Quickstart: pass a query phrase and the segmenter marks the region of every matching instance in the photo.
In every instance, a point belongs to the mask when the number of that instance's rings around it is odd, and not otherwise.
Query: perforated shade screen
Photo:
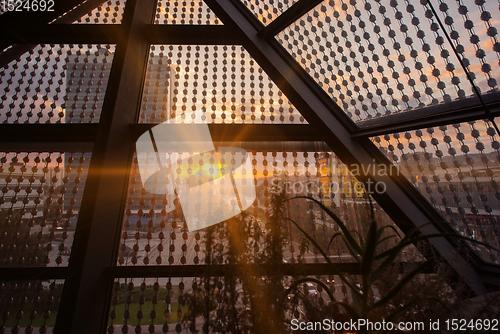
[[[305,120],[251,56],[242,47],[229,45],[220,46],[204,45],[185,46],[181,45],[151,45],[141,108],[140,123],[159,123],[176,118],[176,122],[189,123],[284,124],[308,124]]]
[[[481,91],[485,93],[497,87],[497,78],[500,70],[498,65],[500,45],[497,41],[496,21],[492,17],[498,12],[497,3],[481,1],[476,4],[460,1],[436,3],[438,18],[434,15],[429,3],[423,5],[418,1],[390,1],[386,3],[377,1],[325,1],[277,35],[277,39],[311,76],[354,121],[358,121],[401,112],[409,113],[432,105],[443,104],[459,99],[475,98],[472,87],[460,63],[460,59]],[[440,28],[441,21],[446,31]],[[452,43],[447,42],[447,34]],[[457,51],[458,59],[453,48]]]
[[[361,232],[371,218],[370,207],[367,196],[358,180],[324,143],[300,143],[284,142],[282,143],[240,143],[238,144],[249,152],[250,170],[243,165],[236,178],[245,178],[247,183],[256,189],[256,199],[246,198],[244,193],[240,193],[240,201],[252,200],[251,206],[235,218],[246,227],[247,238],[244,242],[252,244],[248,259],[258,262],[259,254],[266,246],[266,235],[271,227],[269,220],[273,207],[274,197],[284,192],[286,197],[308,196],[318,199],[351,228]],[[211,227],[193,231],[188,229],[183,216],[183,206],[187,204],[178,199],[176,192],[156,194],[144,190],[138,165],[140,161],[153,169],[157,168],[156,153],[134,159],[132,167],[118,259],[119,265],[177,265],[217,263],[225,264],[227,253],[226,222]],[[325,248],[338,227],[331,218],[316,205],[304,199],[292,199],[287,204],[288,215],[295,220]],[[288,262],[324,262],[322,256],[311,247],[307,250],[302,249],[301,243],[306,237],[291,223],[282,222],[287,241],[284,252],[284,259]],[[353,260],[342,242],[337,242],[330,251],[332,258],[339,262],[348,262]],[[201,167],[194,161],[174,170],[174,184],[180,184],[182,178],[187,176],[187,169],[192,168],[194,173]],[[381,226],[395,224],[374,201],[375,218]],[[214,260],[209,260],[210,248],[218,254]],[[211,199],[205,196],[200,200],[205,205],[210,205]],[[218,143],[222,147],[238,143]],[[241,159],[241,154],[235,153],[233,159]],[[239,206],[236,202],[227,203],[231,206]],[[223,166],[230,162],[220,161]]]
[[[1,189],[0,198],[1,231],[0,248],[0,267],[44,267],[67,266],[71,252],[72,243],[86,180],[91,153],[76,152],[72,153],[56,152],[0,152],[0,185]]]
[[[500,233],[498,226],[500,193],[498,183],[500,175],[500,146],[496,132],[491,123],[486,121],[468,122],[376,137],[372,139],[414,185],[443,215],[457,231],[466,236],[498,248]],[[486,248],[482,245],[472,243],[472,247],[485,260],[499,263],[498,252]]]

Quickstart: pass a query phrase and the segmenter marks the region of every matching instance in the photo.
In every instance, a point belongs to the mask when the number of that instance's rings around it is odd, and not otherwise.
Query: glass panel
[[[339,300],[348,305],[354,305],[351,288],[344,284],[339,276],[331,275],[310,275],[304,274],[289,276],[284,274],[280,266],[275,266],[269,275],[261,275],[264,271],[259,265],[238,270],[228,267],[224,274],[202,274],[198,277],[115,278],[111,299],[107,333],[123,332],[150,333],[285,333],[294,332],[292,319],[306,323],[331,319],[332,307],[336,317],[344,316],[343,320],[349,325],[349,319],[342,306],[334,309]],[[453,304],[450,299],[456,300],[458,293],[451,288],[446,274],[442,272],[438,274],[420,274],[413,280],[405,285],[397,296],[391,298],[391,302],[405,305],[422,298],[433,298],[438,294],[442,300],[442,304],[451,309]],[[371,293],[372,304],[388,295],[402,275],[408,274],[415,267],[399,268],[382,273]],[[419,315],[423,318],[407,318],[423,324],[423,320],[435,316],[436,308],[424,308]],[[394,310],[382,308],[374,317],[381,322]],[[361,276],[352,275],[355,286],[361,288],[363,282]],[[309,330],[314,333],[334,333],[329,330],[313,330]],[[492,305],[499,300],[491,296],[486,299]],[[322,313],[329,308],[328,314]]]
[[[491,123],[486,121],[476,121],[388,135],[372,138],[379,147],[421,192],[442,214],[445,219],[461,234],[499,248],[500,234],[499,222],[500,216],[500,195],[498,182],[500,181],[500,146],[496,132]],[[471,245],[483,260],[500,263],[499,253],[477,244]]]
[[[129,332],[133,328],[137,331],[144,333],[180,333],[186,330],[190,332],[214,332],[214,325],[222,319],[217,320],[217,309],[222,310],[222,300],[216,298],[226,293],[223,278],[208,278],[187,277],[183,278],[119,278],[115,279],[108,325],[108,332],[115,333],[119,331]],[[242,297],[241,284],[239,284],[240,291],[236,297],[240,302],[240,306],[234,305],[240,311],[235,315],[242,316],[238,313],[245,309],[246,304],[241,304]],[[247,311],[246,318],[250,317]]]
[[[113,57],[114,46],[110,45],[38,45],[4,67],[0,69],[0,89],[3,93],[0,102],[0,122],[7,123],[97,123],[99,120]]]
[[[1,189],[0,198],[0,267],[55,266],[67,266],[70,254],[76,224],[90,161],[90,153],[29,153],[1,152],[0,157],[0,185]]]
[[[2,315],[1,328],[4,333],[51,333],[56,321],[64,280],[52,280],[46,280],[0,281],[0,299],[2,302],[0,305],[0,311]]]
[[[182,116],[174,122],[191,123],[279,123],[307,123],[291,103],[245,50],[239,46],[199,46],[153,45],[151,50],[143,94],[140,118],[140,123],[160,123],[177,116]]]
[[[264,25],[267,25],[299,0],[286,0],[282,1],[268,0],[258,0],[254,1],[242,0],[242,1],[255,15]]]
[[[195,157],[188,161],[189,152],[162,153],[158,155],[154,152],[146,153],[140,148],[132,167],[118,259],[119,265],[175,265],[217,263],[225,263],[227,252],[227,224],[220,224],[199,230],[191,230],[186,208],[196,202],[200,203],[197,210],[202,211],[213,202],[213,197],[220,194],[215,181],[210,186],[213,190],[211,196],[201,195],[188,198],[183,196],[183,191],[180,186],[185,178],[204,169],[224,167],[234,161],[239,162],[242,157],[239,153],[227,156],[208,152],[204,155],[206,163],[201,167]],[[258,254],[264,250],[266,238],[273,226],[270,222],[274,195],[285,191],[286,197],[309,196],[320,200],[351,228],[361,232],[370,218],[370,208],[361,185],[324,143],[246,143],[218,144],[220,150],[225,146],[236,146],[244,148],[248,153],[247,162],[243,163],[234,175],[237,184],[245,180],[245,193],[236,185],[244,215],[237,216],[239,226],[245,226],[250,258],[258,262]],[[286,215],[299,222],[305,231],[314,237],[325,250],[331,237],[338,229],[332,220],[316,206],[304,199],[295,199],[287,203]],[[290,222],[280,221],[281,229],[286,235],[286,245],[283,252],[283,259],[288,262],[315,262],[324,260],[311,243],[308,249],[301,244],[305,236]],[[172,176],[167,176],[172,187],[160,187],[164,180],[154,182],[156,189],[147,188],[142,179],[146,185],[159,169],[158,164],[169,166],[177,161],[177,165],[171,169]],[[339,243],[330,248],[330,256],[338,262],[352,262],[347,249]],[[394,223],[379,206],[375,204],[374,209],[377,220],[380,226]],[[227,202],[227,206],[238,207],[236,201]],[[201,214],[200,222],[209,219]],[[206,254],[214,251],[214,259]]]
[[[206,4],[202,1],[177,1],[159,0],[157,4],[157,11],[155,23],[158,24],[174,24],[197,25],[218,25],[222,23]]]
[[[264,278],[249,277],[245,278],[232,275],[232,277],[195,277],[173,278],[116,278],[114,284],[108,328],[108,333],[115,333],[119,331],[130,332],[132,328],[141,333],[180,333],[185,331],[189,332],[218,333],[227,331],[249,333],[256,332],[252,325],[253,312],[262,312],[262,309],[251,309],[251,300],[263,299],[263,288],[272,285]],[[294,279],[286,276],[281,283],[283,289],[279,297],[279,302],[291,308],[291,302],[284,293],[283,286],[288,287]],[[252,279],[258,282],[253,288],[261,288],[250,296],[248,279]],[[320,289],[319,297],[329,302],[327,293]],[[267,300],[269,305],[262,305],[264,309],[276,301]],[[317,277],[326,283],[328,277]],[[272,317],[270,313],[265,317]],[[284,320],[282,325],[286,326]]]
[[[91,11],[74,22],[74,24],[120,24],[122,20],[124,8],[125,8],[126,0],[117,0],[115,1],[102,1],[102,4]]]
[[[412,111],[432,105],[473,96],[472,88],[455,55],[428,4],[421,6],[422,1],[391,2],[386,4],[380,1],[348,1],[323,3],[277,35],[277,39],[317,82],[354,121],[358,121],[404,111]],[[493,24],[485,9],[497,11],[493,2],[481,6],[469,5],[467,27],[476,24],[476,30],[466,28],[459,22],[467,18],[459,12],[467,12],[466,6],[456,7],[464,1],[457,1],[450,4],[441,1],[439,8],[446,17],[445,21],[454,45],[471,72],[481,90],[486,92],[498,86],[494,78],[500,74],[497,62],[500,49],[495,39],[496,29],[492,27],[487,29],[479,28]],[[480,102],[473,97],[475,106]],[[494,99],[498,102],[498,93]]]

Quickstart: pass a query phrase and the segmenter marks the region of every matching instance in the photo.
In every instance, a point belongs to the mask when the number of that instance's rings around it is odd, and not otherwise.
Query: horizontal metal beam
[[[145,39],[151,44],[164,44],[201,45],[241,45],[241,40],[236,36],[234,31],[222,25],[147,25],[144,27]]]
[[[78,6],[67,12],[63,15],[52,21],[51,23],[62,24],[69,24],[75,21],[90,12],[94,9],[103,4],[107,0],[86,0]]]
[[[117,24],[45,24],[38,27],[20,25],[14,29],[12,33],[2,37],[2,43],[7,45],[38,44],[111,44],[118,43],[122,35],[123,29],[121,25]],[[211,45],[215,44],[224,45],[229,45],[240,44],[239,40],[231,30],[223,26],[183,25],[155,25],[152,24],[143,26],[143,38],[151,44],[206,44]]]
[[[79,123],[58,123],[56,124],[0,124],[0,145],[3,145],[7,143],[19,143],[42,142],[92,142],[95,140],[99,125],[96,123],[83,124]]]
[[[156,9],[156,0],[127,0],[122,19],[122,37],[116,48],[100,119],[79,215],[69,265],[69,272],[61,298],[61,307],[53,333],[104,333],[108,322],[108,314],[112,290],[112,281],[103,276],[104,269],[115,262],[119,245],[121,224],[123,216],[130,175],[129,168],[132,162],[134,145],[128,126],[138,120],[141,97],[149,52],[149,44],[144,38],[143,26],[154,23],[154,16]]]
[[[9,64],[11,61],[20,58],[24,53],[28,52],[36,47],[36,44],[27,44],[11,45],[10,43],[6,45],[11,47],[2,52],[0,52],[0,68],[5,66]]]
[[[331,152],[330,148],[325,144],[319,132],[309,125],[283,124],[208,124],[209,129],[216,147],[240,147],[249,151],[284,152],[292,151],[307,152]],[[0,152],[91,152],[96,137],[99,124],[0,124]],[[135,141],[145,132],[158,124],[129,124],[129,136]],[[196,124],[172,124],[171,127],[184,127],[187,132],[197,131],[198,128],[206,125]]]
[[[321,134],[308,124],[208,124],[211,135],[214,142],[255,142],[278,141],[321,141]],[[130,126],[133,138],[136,140],[145,132],[158,124],[131,124]],[[166,129],[173,126],[178,132],[180,127],[189,134],[207,125],[205,124],[169,124],[162,126]]]
[[[23,268],[2,268],[1,271],[0,280],[36,280],[59,279],[65,279],[67,275],[68,271],[68,267],[27,267]]]
[[[361,121],[356,123],[360,128],[352,133],[353,138],[366,137],[371,137],[385,134],[389,134],[444,125],[453,124],[500,116],[500,92],[495,91],[482,96],[489,110],[489,113],[481,104],[477,97],[472,97],[424,107],[419,109],[397,113],[389,115]]]
[[[302,0],[297,2],[289,8],[283,13],[269,24],[261,32],[260,30],[260,35],[264,37],[273,37],[295,22],[298,19],[322,2],[324,0]]]
[[[0,124],[0,152],[6,152],[91,152],[97,133],[99,124],[78,124],[59,123],[57,124]]]
[[[13,33],[2,37],[3,43],[20,45],[18,44],[88,44],[92,43],[99,44],[112,44],[117,42],[121,31],[121,25],[105,24],[44,24],[36,28],[32,26],[21,25],[15,28]]]
[[[48,23],[79,7],[77,7],[86,1],[83,0],[67,0],[65,1],[54,1],[54,6],[52,6],[53,11],[33,11],[27,10],[15,11],[17,10],[8,11],[1,15],[0,22],[0,31],[2,31],[2,37],[14,32],[19,23],[23,23],[28,26],[29,24],[33,29],[35,25]],[[96,1],[92,1],[93,6]],[[7,1],[5,1],[5,5],[7,5]]]
[[[264,265],[259,265],[258,270],[248,270],[248,267],[244,267],[235,265],[176,265],[172,266],[129,266],[107,267],[106,274],[114,278],[135,278],[158,277],[200,277],[208,274],[211,276],[223,276],[229,272],[234,273],[260,272],[264,275],[272,275],[276,273],[276,266]],[[330,264],[325,263],[287,264],[279,264],[280,268],[280,274],[287,275],[335,275],[336,273]],[[359,263],[335,263],[336,267],[343,273],[347,273],[353,275],[357,275],[361,274]],[[400,270],[407,268],[413,268],[420,263],[410,263],[402,262],[400,265]],[[432,264],[430,262],[423,270],[424,274],[433,272]]]

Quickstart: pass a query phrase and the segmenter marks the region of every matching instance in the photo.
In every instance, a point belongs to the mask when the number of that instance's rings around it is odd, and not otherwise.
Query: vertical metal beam
[[[139,107],[149,50],[149,46],[143,32],[144,25],[152,23],[156,6],[156,0],[128,0],[124,12],[121,35],[117,45],[91,162],[69,263],[69,273],[65,283],[58,318],[55,329],[56,334],[75,334],[104,333],[108,318],[107,311],[109,307],[113,278],[105,275],[105,268],[115,264],[119,241],[122,218],[127,191],[130,169],[134,146],[134,141],[130,133],[130,124],[135,122],[138,118]]]
[[[241,36],[243,45],[251,55],[297,108],[310,124],[323,134],[326,143],[349,168],[370,168],[366,173],[361,170],[358,179],[366,184],[371,184],[379,183],[385,186],[385,192],[373,192],[372,195],[400,228],[405,232],[427,223],[434,223],[421,228],[421,233],[428,234],[442,232],[449,233],[454,231],[449,226],[437,223],[445,221],[433,207],[403,175],[396,174],[389,176],[387,171],[396,171],[396,169],[382,152],[367,138],[353,139],[352,135],[357,127],[295,60],[274,38],[265,38],[259,35],[254,16],[248,14],[248,9],[237,0],[204,0],[223,22]],[[454,271],[469,287],[472,293],[479,295],[486,293],[486,288],[476,270],[482,263],[476,255],[467,247],[458,247],[462,245],[454,238],[443,238],[429,240],[431,245]]]

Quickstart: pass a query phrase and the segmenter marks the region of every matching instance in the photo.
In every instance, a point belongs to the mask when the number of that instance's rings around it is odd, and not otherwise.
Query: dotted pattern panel
[[[245,227],[248,238],[248,248],[252,253],[251,259],[258,261],[258,254],[265,249],[266,239],[269,235],[273,195],[285,191],[287,197],[308,196],[319,199],[353,229],[361,231],[363,223],[371,217],[366,195],[358,182],[332,152],[319,142],[317,151],[301,151],[299,147],[282,150],[258,151],[249,150],[249,156],[253,169],[244,171],[248,181],[255,184],[257,197],[251,206],[244,212],[244,216],[239,215],[239,224]],[[138,158],[134,160],[132,168],[118,259],[118,265],[176,265],[213,263],[222,265],[227,259],[227,223],[219,224],[198,231],[187,231],[182,211],[182,204],[175,193],[161,195],[149,193],[143,188],[139,172]],[[309,233],[314,236],[319,244],[326,248],[331,237],[338,228],[330,218],[311,202],[301,199],[295,199],[288,204],[287,214],[299,223]],[[296,227],[287,223],[282,228],[287,237],[284,258],[290,262],[314,262],[323,260],[311,248],[307,249],[301,242],[304,237]],[[348,250],[340,242],[330,251],[336,260],[349,262]],[[381,226],[393,223],[379,206],[375,204],[376,218]],[[141,161],[154,170],[157,166],[157,156],[150,153],[148,157],[140,156]],[[181,170],[177,168],[175,183],[179,184]],[[200,168],[193,162],[193,172]]]
[[[251,300],[265,299],[264,293],[273,287],[273,283],[268,277],[250,278],[259,282],[252,287],[248,277],[240,277],[235,275],[231,277],[195,277],[173,278],[115,278],[107,333],[127,332],[144,333],[222,333],[230,331],[230,324],[236,325],[241,333],[253,333],[252,315],[267,311],[256,307],[252,308]],[[291,319],[298,318],[297,314],[298,310],[304,310],[304,305],[291,295],[279,294],[279,302],[285,305],[287,323],[289,328]],[[315,278],[327,285],[337,297],[344,299],[348,296],[347,289],[339,283],[335,283],[332,276],[316,276]],[[328,295],[318,283],[309,283],[316,293],[314,300],[322,305],[330,302]],[[278,284],[281,291],[290,286],[297,278],[282,275]],[[298,285],[299,291],[309,296],[309,291],[314,291],[304,282]],[[272,302],[266,299],[269,305]]]
[[[169,333],[194,332],[213,333],[222,331],[228,318],[227,299],[232,292],[237,301],[234,306],[232,315],[239,318],[232,321],[243,323],[243,332],[248,332],[250,325],[250,313],[247,307],[249,303],[248,289],[236,278],[230,281],[220,277],[207,278],[188,277],[184,278],[159,278],[155,279],[147,278],[115,279],[108,329],[108,333],[115,333],[119,331],[128,332],[135,330],[136,333]],[[235,289],[240,289],[234,294]]]
[[[1,326],[3,332],[7,333],[51,333],[56,321],[57,314],[64,281],[51,279],[42,281],[36,280],[26,281],[0,281],[0,300],[2,300],[0,307],[0,311],[2,315]]]
[[[355,121],[411,110],[467,97],[473,94],[472,87],[428,4],[424,6],[418,1],[382,1],[363,0],[345,1],[324,2],[278,35],[277,39],[348,115]],[[484,92],[497,88],[496,78],[500,73],[497,63],[500,50],[493,21],[484,1],[477,2],[480,6],[470,4],[466,6],[459,1],[453,3],[441,1],[438,10],[455,47],[475,80],[475,84]],[[489,6],[497,6],[490,1]]]
[[[72,242],[90,161],[90,153],[22,153],[2,152],[0,158],[0,267],[53,266],[67,266],[70,254]]]
[[[18,6],[23,4],[26,1],[20,0],[15,0],[17,1],[13,1],[7,2],[7,1],[0,3],[0,15],[4,13],[6,13],[10,11],[15,11],[15,10]]]
[[[489,122],[477,121],[389,135],[373,138],[373,140],[400,170],[443,215],[460,234],[498,248],[500,239],[500,204],[500,191],[498,182],[500,181],[500,144],[494,128]],[[477,244],[471,245],[484,260],[499,263],[499,253]]]
[[[274,20],[295,3],[298,1],[296,0],[282,0],[278,1],[272,0],[258,0],[254,1],[242,0],[242,1],[255,15],[265,26]]]
[[[291,103],[258,65],[242,47],[236,46],[190,46],[154,45],[151,50],[143,94],[140,118],[140,123],[160,123],[172,118],[178,117],[178,122],[195,123],[267,123],[308,124]],[[199,119],[196,115],[203,115]]]
[[[196,1],[173,1],[159,0],[157,4],[157,10],[155,22],[157,24],[171,24],[194,25],[220,25],[222,23],[206,4],[202,0]]]
[[[78,19],[74,24],[119,24],[121,23],[126,2],[126,0],[117,0],[115,1],[106,1],[101,5],[97,7],[90,12]]]
[[[114,46],[110,45],[39,45],[4,67],[0,69],[0,90],[2,94],[0,102],[0,122],[5,123],[97,123],[99,120],[113,57]]]

